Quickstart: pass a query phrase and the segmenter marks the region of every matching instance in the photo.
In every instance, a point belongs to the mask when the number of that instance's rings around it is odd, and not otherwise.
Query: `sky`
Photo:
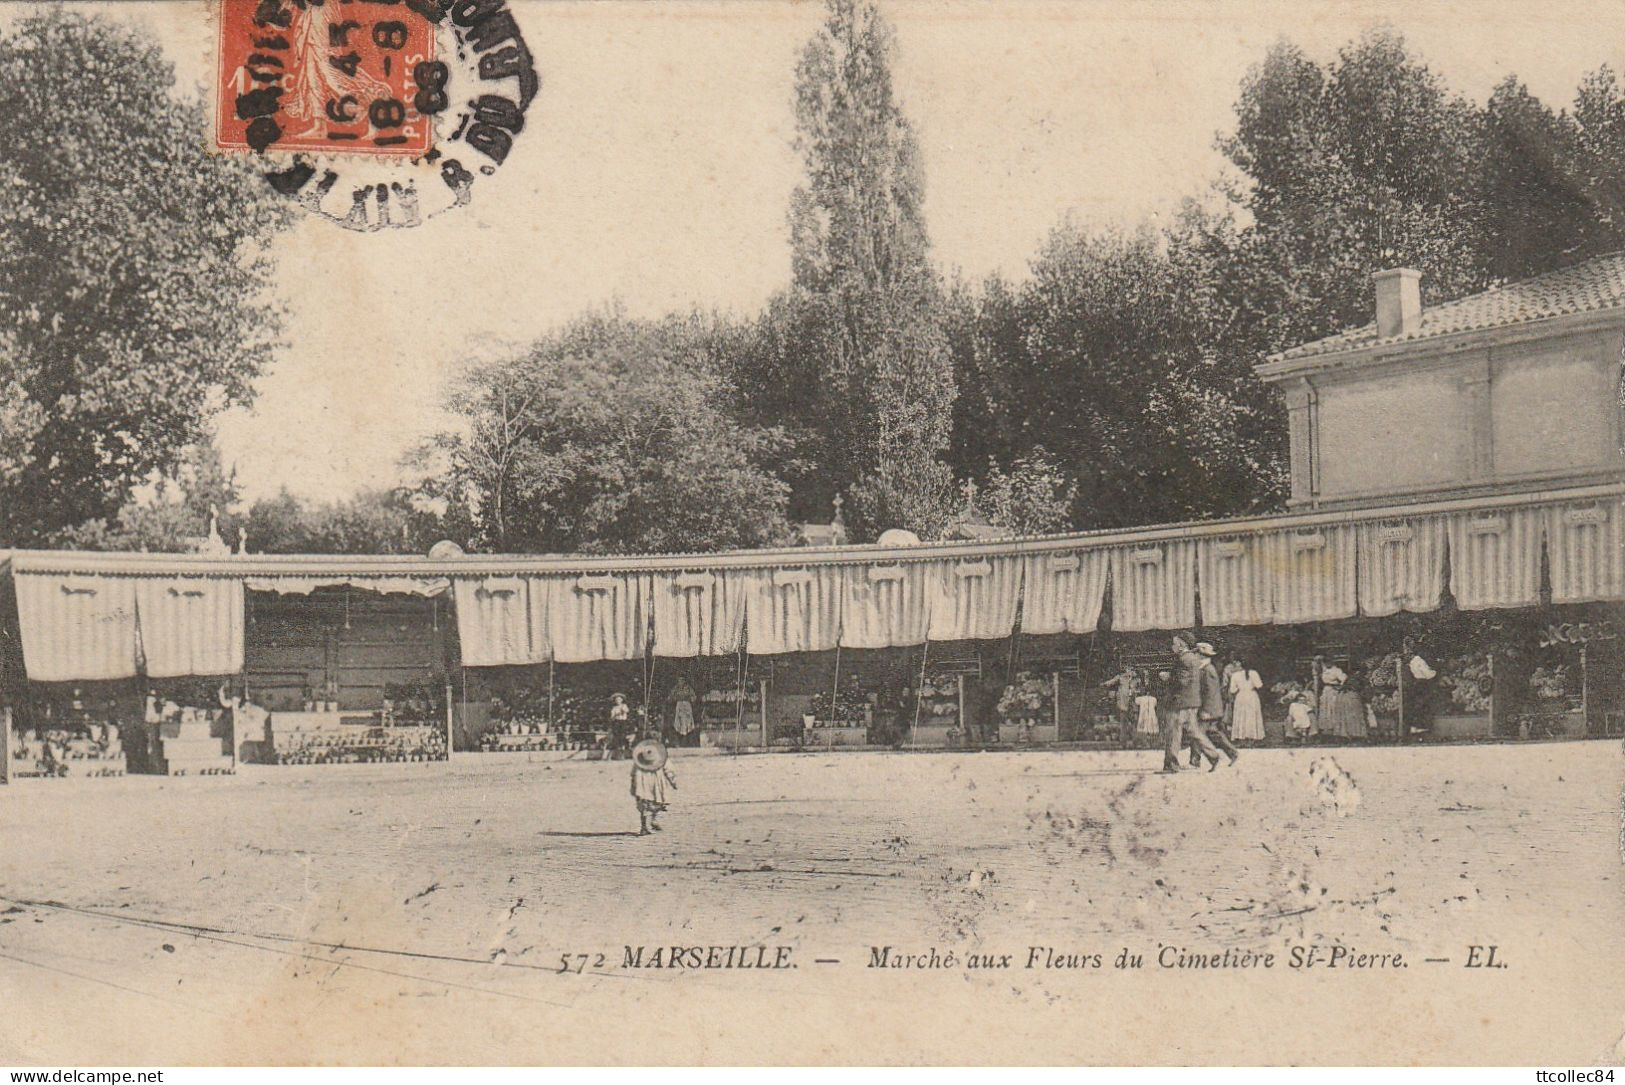
[[[473,204],[414,229],[361,235],[309,217],[274,243],[289,345],[259,383],[257,403],[220,419],[219,442],[249,500],[285,489],[322,500],[393,482],[400,453],[441,424],[440,389],[469,362],[524,343],[582,311],[614,302],[634,316],[700,307],[749,314],[789,278],[787,203],[800,169],[792,146],[794,61],[822,16],[818,3],[511,0],[543,84],[504,168],[476,184]],[[994,272],[1018,278],[1050,230],[1061,221],[1128,225],[1171,212],[1183,197],[1200,193],[1225,166],[1215,146],[1247,70],[1283,35],[1323,61],[1368,26],[1390,22],[1453,89],[1480,101],[1510,71],[1550,104],[1568,104],[1582,74],[1606,62],[1625,69],[1625,4],[1557,0],[1516,6],[1483,2],[1154,2],[895,0],[882,6],[897,28],[896,93],[921,138],[927,187],[926,216],[938,264],[975,280]],[[212,66],[209,9],[202,0],[126,0],[101,9],[155,36],[175,64],[182,88],[205,87]],[[21,9],[5,5],[0,24]]]

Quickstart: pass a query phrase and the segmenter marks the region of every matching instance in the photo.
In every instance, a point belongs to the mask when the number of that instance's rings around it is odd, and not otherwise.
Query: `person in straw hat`
[[[1177,773],[1181,771],[1180,752],[1188,743],[1216,767],[1220,754],[1207,737],[1205,728],[1200,726],[1199,711],[1203,705],[1202,690],[1202,673],[1205,658],[1191,648],[1197,638],[1183,634],[1177,634],[1172,637],[1171,648],[1178,661],[1178,672],[1171,691],[1171,711],[1164,725],[1164,760],[1163,773]]]
[[[632,728],[631,719],[631,707],[624,693],[616,692],[611,695],[611,706],[609,710],[608,729],[603,734],[603,760],[617,759],[623,756],[629,742]]]
[[[668,791],[676,789],[675,777],[668,764],[668,753],[664,743],[657,735],[649,734],[632,747],[631,794],[635,801],[640,817],[640,836],[661,830],[657,817],[668,807]]]
[[[1195,647],[1202,660],[1200,675],[1200,706],[1198,712],[1198,728],[1213,745],[1224,752],[1233,766],[1240,755],[1223,730],[1225,710],[1221,678],[1214,664],[1216,649],[1208,642],[1199,642]],[[1192,765],[1197,765],[1197,748],[1192,744]],[[1213,757],[1209,771],[1218,768],[1218,760]]]

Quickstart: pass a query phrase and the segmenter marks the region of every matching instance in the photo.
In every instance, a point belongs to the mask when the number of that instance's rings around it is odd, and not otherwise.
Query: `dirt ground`
[[[1625,903],[1620,876],[1622,751],[1612,741],[1522,746],[1245,751],[1237,768],[1160,777],[1155,752],[675,756],[679,787],[663,833],[638,838],[626,764],[467,757],[446,765],[250,768],[237,778],[25,781],[0,790],[0,1064],[883,1062],[1461,1063],[1583,1065],[1625,1057]],[[627,947],[760,946],[786,969],[625,968]],[[1275,953],[1273,968],[1159,968],[1159,952],[1223,953]],[[896,954],[955,955],[953,967],[870,968],[877,947]],[[1333,947],[1386,961],[1324,967]],[[1125,949],[1144,966],[1114,967]],[[1314,950],[1313,968],[1287,965]]]

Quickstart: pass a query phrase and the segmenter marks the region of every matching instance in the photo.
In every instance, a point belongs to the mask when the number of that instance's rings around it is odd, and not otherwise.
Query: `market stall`
[[[321,764],[433,761],[447,757],[449,662],[455,658],[455,639],[444,599],[445,581],[397,579],[262,577],[247,581],[246,639],[243,683],[252,702],[269,713],[264,734],[250,741],[255,758],[269,764]]]
[[[663,702],[663,728],[674,744],[721,748],[759,747],[768,745],[768,712],[775,668],[773,660],[755,660],[742,655],[707,657],[694,661],[667,684]]]
[[[1623,713],[1616,610],[1625,593],[1625,484],[1595,484],[1562,490],[1035,539],[918,543],[688,556],[476,556],[442,548],[434,556],[229,556],[15,552],[7,559],[4,679],[13,713],[6,764],[22,773],[206,770],[237,758],[299,763],[443,759],[452,732],[459,748],[533,750],[596,746],[657,726],[675,746],[932,747],[1110,740],[1125,722],[1107,683],[1123,659],[1166,653],[1169,632],[1197,628],[1217,643],[1217,662],[1260,673],[1267,734],[1281,735],[1289,699],[1323,742],[1602,735],[1619,731]],[[1136,686],[1156,682],[1154,662],[1136,671]]]
[[[1095,675],[1086,665],[1088,638],[1067,634],[1039,635],[1022,634],[1014,641],[1013,664],[1015,674],[1048,683],[1049,689],[1035,714],[1030,703],[1037,689],[1029,689],[1022,716],[1032,721],[1026,733],[1030,744],[1065,743],[1120,743],[1121,735],[1112,690],[1104,685],[1110,675]]]
[[[833,651],[777,662],[776,673],[781,676],[773,689],[781,723],[775,733],[775,744],[831,749],[869,745],[872,738],[889,738],[899,711],[893,691],[899,684],[899,662],[904,653],[882,649],[859,650],[839,648]],[[883,699],[886,703],[883,719],[876,719]]]
[[[229,716],[222,711],[215,689],[241,670],[242,623],[241,588],[228,579],[141,574],[119,555],[103,560],[108,568],[78,569],[70,556],[42,554],[12,556],[4,609],[9,642],[21,655],[7,654],[5,670],[13,723],[9,759],[16,775],[54,778],[119,776],[131,771],[177,774],[228,772],[234,767]]]
[[[993,724],[991,708],[997,704],[993,691],[983,691],[984,672],[980,655],[968,652],[942,652],[934,659],[929,648],[923,653],[923,677],[915,691],[916,707],[914,718],[901,721],[906,733],[903,741],[912,748],[930,748],[962,746],[973,740],[980,745],[996,740],[996,735],[984,733],[983,729]]]
[[[8,750],[11,774],[17,777],[122,777],[129,769],[129,757],[125,748],[126,736],[136,734],[129,711],[121,708],[115,683],[87,689],[79,686],[35,690],[29,704],[18,713],[19,723]]]
[[[491,753],[531,753],[544,751],[613,752],[612,746],[626,747],[631,737],[645,729],[645,662],[633,660],[501,668],[465,668],[455,713],[464,723],[458,728],[464,742],[459,748]]]

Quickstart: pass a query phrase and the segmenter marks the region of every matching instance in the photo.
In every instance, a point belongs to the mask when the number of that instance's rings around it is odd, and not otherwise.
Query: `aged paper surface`
[[[1617,587],[1576,590],[1574,607],[1530,619],[1593,672],[1567,740],[1531,741],[1481,705],[1485,733],[1377,742],[1379,716],[1296,732],[1272,685],[1312,674],[1309,704],[1331,714],[1316,640],[1263,668],[1264,739],[1215,771],[1160,775],[1161,739],[1051,736],[1000,710],[1011,727],[924,748],[919,698],[958,699],[982,687],[916,639],[853,639],[852,600],[911,573],[846,583],[848,616],[827,648],[774,668],[733,630],[720,649],[700,635],[691,655],[718,655],[727,680],[639,647],[568,656],[578,628],[552,602],[551,658],[562,668],[610,658],[640,679],[672,747],[671,784],[637,778],[606,696],[585,744],[479,737],[468,708],[514,695],[438,670],[426,700],[449,721],[401,764],[256,763],[238,747],[232,773],[29,779],[18,744],[43,741],[46,724],[6,731],[14,779],[0,790],[0,1063],[73,1064],[1545,1064],[1617,1063],[1625,1052]],[[383,17],[369,4],[328,2],[282,27],[254,25],[256,5],[188,1],[73,6],[75,13],[131,28],[174,65],[179,90],[222,108],[193,134],[212,155],[260,142],[285,178],[292,221],[271,242],[276,302],[286,310],[276,359],[219,424],[217,441],[250,498],[285,489],[321,502],[393,483],[408,448],[446,425],[444,384],[590,311],[759,313],[791,277],[791,192],[805,182],[794,144],[796,64],[826,9],[812,2],[630,4],[505,0],[419,54],[411,80],[399,68],[231,115],[253,71],[286,72],[300,46],[255,44],[307,28],[318,54],[353,6],[363,36]],[[1181,203],[1233,170],[1215,139],[1232,132],[1247,71],[1283,36],[1329,66],[1340,49],[1386,22],[1459,93],[1481,106],[1508,71],[1555,109],[1569,107],[1582,75],[1624,61],[1625,13],[1617,4],[1023,2],[882,4],[894,32],[893,86],[920,144],[933,268],[1020,283],[1050,232],[1064,222],[1106,230],[1172,223]],[[1578,377],[1559,366],[1521,384],[1486,375],[1496,437],[1462,462],[1492,465],[1427,497],[1451,548],[1452,605],[1464,606],[1465,547],[1543,518],[1549,584],[1564,599],[1561,532],[1597,532],[1621,516],[1617,459],[1496,489],[1493,456],[1539,456],[1600,433],[1617,449],[1618,409],[1567,422],[1562,389],[1599,374],[1607,401],[1625,299],[1611,294],[1577,336]],[[246,576],[248,659],[174,674],[251,674],[256,631],[302,599],[336,598],[332,630],[360,627],[369,585],[397,608],[383,616],[384,640],[457,625],[472,651],[463,608],[444,584],[472,556],[385,567],[260,565],[251,532]],[[1300,454],[1312,498],[1377,492],[1389,456],[1431,459],[1450,436],[1403,444],[1438,422],[1376,391],[1352,428],[1337,429],[1334,379],[1286,371],[1279,389],[1294,420],[1320,412]],[[761,704],[812,672],[834,686],[895,645],[915,715],[893,746],[843,752],[819,726],[815,687],[784,711]],[[229,575],[130,555],[124,566],[19,556],[12,567],[31,677],[48,672],[58,713],[85,713],[71,647],[33,648],[28,581]],[[415,95],[450,81],[447,132],[430,167],[323,140],[370,140],[385,153],[393,114],[367,116],[366,96]],[[572,598],[620,589],[591,578],[724,575],[695,558],[685,563],[478,566],[484,600],[541,571],[575,578]],[[1175,563],[1179,542],[1112,537],[1113,618],[1129,637],[1128,577]],[[1080,621],[1071,670],[1032,671],[1055,698],[1120,650]],[[294,678],[278,719],[378,708]],[[1298,530],[1270,577],[1337,547],[1345,526],[1329,517]],[[1148,618],[1132,650],[1175,667],[1168,639],[1196,619]],[[1347,545],[1420,547],[1375,512]],[[685,738],[708,711],[739,756]],[[160,648],[152,606],[138,601],[146,677]],[[1348,557],[1348,616],[1378,573]],[[1007,553],[941,550],[973,577]],[[797,591],[804,559],[780,555],[774,590]],[[155,734],[179,743],[186,724],[148,704]],[[806,713],[809,727],[775,753],[777,727]],[[521,41],[526,55],[481,71],[478,60]],[[1027,622],[1042,608],[1029,565],[1021,607]],[[297,639],[310,623],[293,611],[271,636]],[[35,9],[0,7],[0,31],[11,32]],[[1501,366],[1498,341],[1455,343]],[[553,713],[550,664],[534,672]]]

